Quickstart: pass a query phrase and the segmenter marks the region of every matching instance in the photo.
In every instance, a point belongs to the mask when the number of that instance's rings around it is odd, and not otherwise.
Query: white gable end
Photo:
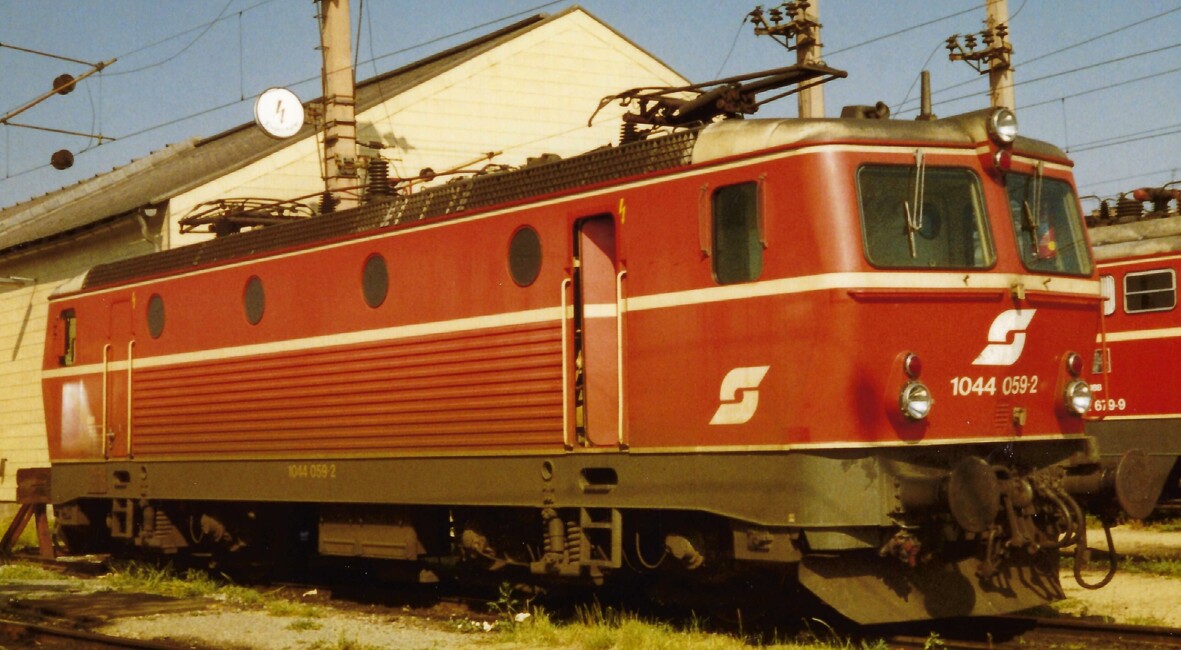
[[[357,115],[357,141],[384,143],[381,156],[390,161],[391,176],[411,177],[428,167],[438,172],[455,169],[479,169],[489,162],[520,166],[530,157],[545,153],[570,156],[618,141],[621,108],[613,104],[599,113],[588,128],[587,123],[602,97],[638,86],[681,85],[687,82],[680,76],[583,11],[576,9],[543,24],[387,99]],[[273,155],[172,199],[170,211],[173,221],[171,247],[197,241],[197,234],[177,238],[175,221],[201,202],[228,197],[302,198],[322,190],[320,151],[317,139],[307,138]],[[480,158],[490,152],[501,152],[490,161]]]

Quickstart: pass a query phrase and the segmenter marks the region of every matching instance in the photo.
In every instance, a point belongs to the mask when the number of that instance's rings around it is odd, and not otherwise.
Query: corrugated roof
[[[314,128],[309,124],[295,137],[285,140],[275,140],[248,123],[205,139],[195,138],[168,146],[111,171],[0,211],[0,257],[16,249],[128,213],[142,206],[158,203],[239,169],[314,135]],[[553,16],[537,15],[487,35],[357,84],[357,111],[362,112],[496,47],[540,25],[581,9],[575,6]],[[320,103],[324,99],[318,98],[307,103]]]

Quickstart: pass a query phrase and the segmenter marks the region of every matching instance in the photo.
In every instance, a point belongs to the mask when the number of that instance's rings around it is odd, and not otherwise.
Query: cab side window
[[[1171,269],[1164,269],[1143,272],[1129,273],[1124,277],[1124,308],[1128,314],[1136,313],[1172,310],[1176,305],[1177,291],[1175,272]]]
[[[748,182],[718,188],[712,195],[713,274],[718,284],[730,284],[757,280],[762,273],[764,248],[759,210],[758,183]]]
[[[67,309],[60,313],[61,325],[61,355],[59,355],[59,365],[64,366],[74,366],[76,358],[76,337],[77,319],[74,309]]]

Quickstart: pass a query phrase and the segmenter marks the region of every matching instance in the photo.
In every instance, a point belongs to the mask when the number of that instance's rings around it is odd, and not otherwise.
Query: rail
[[[120,638],[78,630],[0,619],[0,640],[5,648],[68,648],[79,650],[135,649],[142,650],[176,650],[191,646],[171,643]]]
[[[880,639],[889,648],[942,648],[946,650],[1002,650],[1008,648],[1061,648],[1148,649],[1181,648],[1181,629],[1108,623],[1072,618],[1043,618],[1016,616],[983,617],[889,625],[882,628],[862,629],[857,636]]]

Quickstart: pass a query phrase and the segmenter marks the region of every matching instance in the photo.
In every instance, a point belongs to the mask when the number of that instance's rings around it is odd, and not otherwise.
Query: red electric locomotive
[[[44,374],[53,498],[69,546],[282,557],[286,550],[389,560],[432,580],[447,567],[592,583],[621,579],[719,601],[726,583],[776,585],[791,577],[855,621],[870,622],[1005,612],[1059,598],[1059,549],[1086,546],[1082,506],[1111,492],[1083,423],[1092,400],[1082,364],[1100,329],[1099,288],[1065,155],[1048,144],[1016,136],[1013,113],[1000,109],[929,121],[854,118],[724,120],[506,172],[477,175],[386,201],[94,268],[52,297]],[[697,107],[671,101],[664,117],[693,114]]]
[[[1090,225],[1104,299],[1106,354],[1097,350],[1093,361],[1096,395],[1092,410],[1103,418],[1090,423],[1087,430],[1098,440],[1102,453],[1113,461],[1130,450],[1140,450],[1144,455],[1141,489],[1130,515],[1138,518],[1147,516],[1159,502],[1181,499],[1181,396],[1174,377],[1181,354],[1181,324],[1177,308],[1177,276],[1181,266],[1181,190],[1164,187],[1136,189],[1113,206],[1103,203]],[[1152,202],[1152,210],[1145,212],[1144,202]]]

